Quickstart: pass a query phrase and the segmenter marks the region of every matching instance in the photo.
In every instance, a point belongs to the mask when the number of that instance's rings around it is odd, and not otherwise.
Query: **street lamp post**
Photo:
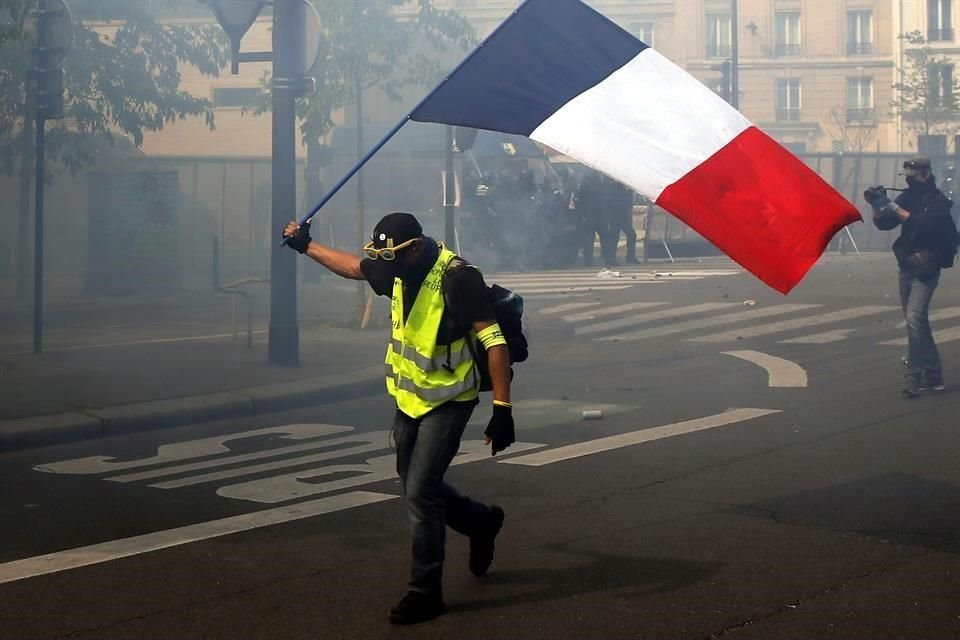
[[[240,62],[273,62],[272,98],[272,200],[271,229],[280,230],[296,210],[296,124],[295,101],[305,88],[304,67],[306,10],[304,0],[273,0],[273,52],[240,53],[240,41],[267,3],[263,0],[205,0],[212,9],[218,21],[231,39],[232,71],[237,74]],[[299,364],[299,340],[297,316],[296,262],[294,253],[282,247],[278,241],[271,246],[270,309],[268,360],[273,364],[295,366]]]
[[[730,87],[730,103],[733,108],[739,110],[739,63],[738,0],[731,0],[731,34]]]
[[[303,0],[275,0],[273,12],[273,43],[272,120],[273,149],[272,154],[272,202],[271,229],[280,230],[296,211],[296,121],[295,100],[304,85],[300,67],[304,48],[303,25],[306,18]],[[299,342],[297,312],[296,254],[274,241],[271,245],[271,294],[268,359],[271,363],[295,367],[299,362]]]

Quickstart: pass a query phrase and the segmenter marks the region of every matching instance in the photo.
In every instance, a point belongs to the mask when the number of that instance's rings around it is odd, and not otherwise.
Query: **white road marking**
[[[960,317],[960,307],[950,307],[931,312],[928,317],[930,321]],[[896,328],[901,329],[906,328],[906,321],[901,321],[896,326]]]
[[[529,466],[541,466],[656,440],[732,424],[771,414],[780,413],[780,410],[742,408],[729,410],[716,415],[617,435],[551,449],[528,455],[502,460],[502,464],[513,464]]]
[[[629,341],[669,335],[703,328],[772,316],[785,314],[817,307],[821,305],[809,304],[785,304],[761,309],[756,309],[702,319],[676,323],[663,327],[659,327],[602,337],[596,339],[603,341]]]
[[[705,303],[697,305],[668,309],[636,315],[625,318],[578,327],[574,330],[575,335],[586,335],[600,332],[629,327],[658,320],[675,318],[680,316],[704,313],[709,311],[737,306],[735,303]]]
[[[735,341],[739,339],[768,335],[798,329],[841,321],[881,313],[899,310],[899,307],[881,306],[862,306],[845,310],[784,321],[771,323],[695,338],[686,340],[692,342],[720,342]]]
[[[337,448],[317,454],[287,458],[281,460],[181,478],[149,485],[156,488],[167,489],[184,487],[286,468],[301,466],[361,453],[385,449],[389,447],[390,431],[372,431],[352,434],[314,444],[314,449],[320,446],[327,448],[332,446]],[[137,474],[137,480],[141,477],[154,477],[147,474]],[[109,478],[109,480],[120,480],[120,478]],[[341,447],[352,444],[356,446]]]
[[[839,329],[830,331],[779,341],[779,343],[786,344],[826,344],[846,340],[849,335],[855,331],[854,329]]]
[[[216,493],[222,497],[271,504],[396,478],[396,460],[394,454],[368,459],[365,463],[337,465],[308,469],[277,476],[273,476],[222,487]],[[490,459],[490,447],[479,440],[462,441],[458,453],[450,466]],[[516,442],[508,450],[511,454],[544,447],[543,444]],[[323,482],[316,482],[321,478],[331,476],[346,476]]]
[[[960,340],[960,327],[953,327],[946,329],[933,332],[935,342],[939,344],[953,341]],[[904,337],[877,343],[880,345],[905,346],[908,344],[908,339]]]
[[[607,306],[600,309],[564,316],[561,318],[564,322],[573,323],[584,321],[591,320],[597,317],[608,315],[615,315],[620,313],[629,312],[656,306],[661,306],[668,303],[662,302],[635,302],[631,303],[611,306]]]
[[[741,351],[731,351],[722,353],[756,364],[766,370],[768,374],[768,386],[772,388],[803,388],[808,386],[807,372],[799,365],[789,360],[756,351],[743,350]]]
[[[604,291],[609,291],[620,290],[630,288],[631,285],[610,285],[601,284],[597,285],[586,285],[555,287],[548,287],[540,288],[536,286],[532,288],[510,285],[510,288],[514,290],[522,296],[528,294],[566,293],[579,292]]]
[[[279,440],[300,440],[325,436],[353,430],[348,426],[321,424],[293,424],[259,429],[181,442],[159,446],[155,456],[122,462],[117,462],[115,458],[104,456],[94,456],[34,466],[34,470],[42,472],[77,475],[104,474],[128,469],[153,466],[223,454],[232,452],[225,443],[242,439],[261,436],[274,436]],[[220,464],[229,464],[247,456],[235,456],[211,461],[213,465]],[[284,449],[262,451],[252,455],[266,456],[279,455]],[[300,445],[313,448],[324,446],[324,441]],[[173,473],[164,469],[162,475]]]
[[[538,310],[540,314],[549,315],[566,312],[572,310],[596,306],[602,304],[599,302],[593,301],[595,302],[579,302],[563,304]]]
[[[378,493],[356,491],[348,493],[198,524],[53,553],[10,562],[0,565],[0,584],[12,582],[105,562],[236,533],[316,516],[398,498],[400,496]]]

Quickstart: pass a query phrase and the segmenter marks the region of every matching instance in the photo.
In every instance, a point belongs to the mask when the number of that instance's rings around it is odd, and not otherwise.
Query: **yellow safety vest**
[[[405,323],[403,319],[403,283],[399,278],[395,278],[391,303],[391,337],[386,354],[386,383],[388,391],[396,400],[398,408],[405,414],[413,418],[418,418],[448,401],[468,401],[478,398],[479,383],[466,337],[458,339],[448,345],[437,345],[437,337],[445,305],[441,287],[444,273],[455,254],[441,245],[439,256],[422,284]]]

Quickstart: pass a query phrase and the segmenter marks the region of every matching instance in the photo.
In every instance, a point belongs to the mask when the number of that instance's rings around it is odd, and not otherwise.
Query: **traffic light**
[[[37,117],[41,119],[60,119],[64,118],[63,107],[64,73],[60,67],[68,51],[71,39],[72,19],[68,8],[63,0],[39,0],[37,9],[33,12],[36,28],[36,41],[31,51],[34,65],[30,72],[30,80],[36,100]]]
[[[725,101],[730,102],[732,93],[731,74],[731,61],[727,59],[720,64],[711,65],[710,69],[714,71],[721,71],[721,77],[713,80],[718,85],[719,89],[718,93]]]
[[[34,69],[30,71],[32,88],[38,117],[48,120],[57,119],[62,119],[64,115],[64,71],[60,67],[50,69]]]

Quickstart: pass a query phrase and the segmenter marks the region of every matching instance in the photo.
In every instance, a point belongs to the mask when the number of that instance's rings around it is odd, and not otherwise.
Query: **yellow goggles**
[[[396,246],[389,246],[384,248],[378,249],[373,246],[375,242],[371,241],[364,246],[363,250],[367,257],[373,260],[381,258],[387,261],[393,261],[396,256],[396,252],[413,244],[418,238],[413,238]]]

